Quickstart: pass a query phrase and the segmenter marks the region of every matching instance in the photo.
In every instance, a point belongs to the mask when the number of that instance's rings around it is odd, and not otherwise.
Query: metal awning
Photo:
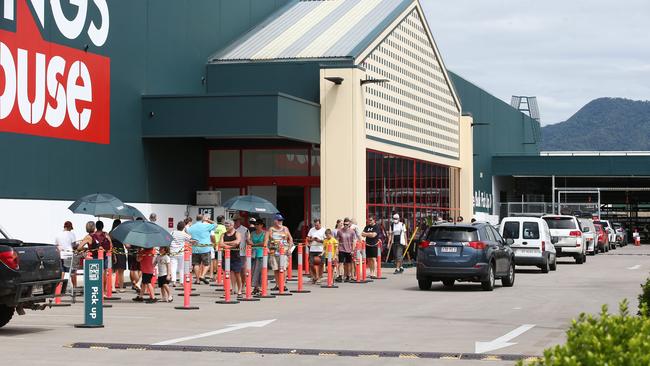
[[[320,143],[320,105],[306,100],[282,93],[262,93],[258,94],[246,94],[147,96],[143,96],[142,134],[145,138],[282,138],[311,143]]]
[[[533,176],[542,177],[546,176],[585,177],[645,177],[650,176],[650,156],[644,155],[627,156],[623,155],[582,155],[578,156],[564,155],[515,155],[511,156],[494,156],[492,160],[493,176]]]

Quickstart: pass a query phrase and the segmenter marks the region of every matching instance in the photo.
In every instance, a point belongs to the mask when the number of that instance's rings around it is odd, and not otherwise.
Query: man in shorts
[[[210,272],[213,279],[217,279],[216,278],[218,267],[217,261],[218,257],[218,244],[220,241],[222,236],[226,231],[224,224],[225,217],[223,215],[217,216],[217,221],[216,228],[213,233],[213,237],[212,244],[213,242],[213,247],[210,254],[212,262]]]
[[[235,230],[239,233],[241,238],[240,243],[240,251],[239,255],[243,262],[241,263],[245,263],[246,253],[246,247],[248,242],[250,238],[250,233],[249,229],[246,225],[242,225],[244,219],[238,215],[233,218]],[[244,264],[240,271],[241,278],[245,279],[246,275],[246,269]],[[256,219],[251,217],[250,225],[254,225]]]
[[[363,230],[361,236],[365,238],[366,244],[366,251],[367,265],[370,272],[370,276],[372,279],[376,278],[376,262],[378,251],[378,246],[380,229],[376,222],[374,216],[369,216],[367,220],[367,224]]]
[[[187,231],[192,237],[192,260],[193,270],[195,277],[195,284],[202,282],[209,285],[209,281],[204,277],[210,268],[211,259],[210,254],[212,246],[211,237],[212,230],[215,230],[216,226],[214,222],[210,220],[209,215],[197,215],[196,219],[196,223],[191,226]]]
[[[277,283],[278,277],[279,279],[280,266],[282,266],[283,270],[286,270],[288,261],[286,256],[290,254],[290,250],[293,244],[293,239],[287,227],[283,225],[284,217],[279,213],[274,216],[274,225],[266,231],[265,239],[265,243],[269,249],[269,256],[268,260],[270,269],[274,271],[274,277],[276,281],[276,285],[271,291],[275,291],[279,289]],[[280,257],[280,246],[284,247],[284,256]]]
[[[313,284],[318,284],[321,280],[323,267],[320,258],[322,258],[323,252],[323,242],[325,235],[325,228],[322,227],[320,219],[314,219],[314,226],[309,231],[307,235],[307,239],[310,244],[309,249],[310,271]],[[314,265],[314,257],[319,257],[320,265]]]
[[[355,230],[351,228],[351,221],[349,218],[345,218],[343,222],[344,227],[337,231],[337,240],[339,243],[339,263],[343,265],[344,279],[345,282],[350,282],[351,280],[353,269],[353,254],[355,249],[355,245],[358,238]],[[341,273],[336,280],[341,283]]]

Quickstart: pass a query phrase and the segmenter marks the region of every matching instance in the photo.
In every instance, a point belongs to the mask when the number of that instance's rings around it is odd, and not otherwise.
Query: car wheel
[[[550,270],[552,271],[556,271],[557,269],[557,257],[555,256],[553,256],[553,260],[551,264],[550,265]]]
[[[576,264],[583,264],[584,262],[584,257],[582,253],[578,255],[575,258]]]
[[[583,254],[583,263],[586,263],[587,261],[587,256],[586,252],[584,253]]]
[[[508,276],[502,278],[502,285],[505,287],[511,287],[514,285],[515,277],[515,265],[512,261],[509,269]],[[547,262],[547,267],[548,265],[548,260]]]
[[[9,307],[5,305],[0,305],[0,328],[7,324],[11,319],[14,313],[15,308],[13,307]]]
[[[540,268],[542,273],[548,273],[550,270],[550,256],[548,256],[544,261],[541,267]]]
[[[442,282],[444,287],[453,287],[455,282],[455,280],[451,279],[453,280],[443,280]]]
[[[495,270],[494,265],[492,262],[488,268],[488,277],[486,281],[481,282],[481,285],[484,291],[491,291],[494,289],[496,277],[495,279]]]
[[[428,279],[424,278],[426,279],[418,279],[418,283],[419,289],[424,291],[432,289],[431,288],[432,284],[432,280]]]
[[[609,252],[609,245],[606,245],[604,248],[604,252],[607,253]]]
[[[616,244],[612,245],[611,244],[611,249],[614,250],[618,249],[616,248]]]

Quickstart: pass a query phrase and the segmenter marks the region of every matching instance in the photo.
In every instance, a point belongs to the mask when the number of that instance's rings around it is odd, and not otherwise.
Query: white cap
[[[393,217],[393,219],[399,219],[400,218],[399,214],[394,214]]]

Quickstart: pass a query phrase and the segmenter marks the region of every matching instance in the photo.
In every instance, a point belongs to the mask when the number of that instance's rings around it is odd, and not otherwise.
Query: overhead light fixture
[[[325,79],[337,85],[341,85],[344,80],[344,78],[340,77],[325,77]]]
[[[362,85],[369,84],[382,83],[389,82],[392,80],[386,79],[364,79],[366,80],[361,80],[360,83]]]

